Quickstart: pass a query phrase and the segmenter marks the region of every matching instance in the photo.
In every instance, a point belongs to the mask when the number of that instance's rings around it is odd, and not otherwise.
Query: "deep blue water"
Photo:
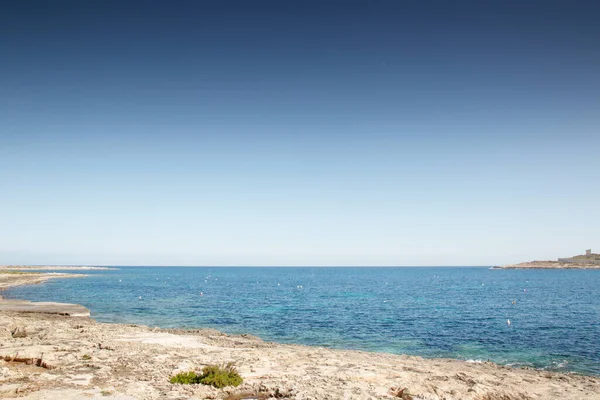
[[[125,267],[115,271],[90,271],[88,278],[55,280],[39,285],[12,288],[2,294],[6,297],[85,304],[98,321],[135,323],[163,327],[211,327],[230,333],[250,333],[272,341],[418,355],[426,357],[447,357],[471,360],[490,360],[498,363],[600,375],[600,270],[490,270],[486,268],[239,268]]]

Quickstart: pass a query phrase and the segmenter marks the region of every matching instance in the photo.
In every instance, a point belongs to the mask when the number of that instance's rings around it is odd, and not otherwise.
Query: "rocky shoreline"
[[[0,271],[4,270],[11,271],[43,270],[117,270],[118,268],[109,267],[91,266],[76,266],[70,265],[66,266],[54,265],[0,265]]]
[[[212,329],[186,330],[167,330],[135,325],[99,323],[88,317],[69,317],[47,314],[0,311],[0,372],[0,398],[37,400],[46,399],[70,400],[88,398],[115,400],[202,399],[332,399],[511,400],[525,400],[559,398],[565,400],[590,400],[600,398],[600,378],[528,369],[516,369],[485,362],[475,363],[446,359],[424,359],[419,357],[270,343],[249,335],[227,335]],[[236,388],[217,389],[202,385],[172,385],[168,378],[178,372],[201,369],[204,365],[234,362],[245,383]],[[0,275],[0,282],[7,277]]]
[[[567,263],[555,261],[531,261],[517,264],[494,267],[492,269],[600,269],[600,265],[596,264],[586,263]]]
[[[86,276],[83,274],[55,273],[42,273],[28,272],[14,271],[0,268],[0,291],[4,290],[10,287],[35,284],[39,284],[51,279],[68,278],[80,278]],[[2,299],[1,294],[0,299]]]

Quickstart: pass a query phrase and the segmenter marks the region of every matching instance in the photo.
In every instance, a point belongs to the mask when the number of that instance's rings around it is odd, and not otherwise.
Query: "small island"
[[[525,262],[517,264],[494,267],[492,269],[600,269],[600,254],[592,253],[591,249],[587,249],[585,254],[575,256],[567,258],[560,258],[556,261],[535,261]]]

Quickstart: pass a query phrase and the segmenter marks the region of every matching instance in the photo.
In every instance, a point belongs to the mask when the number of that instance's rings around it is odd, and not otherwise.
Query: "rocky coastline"
[[[211,329],[185,330],[168,330],[136,325],[100,323],[88,317],[71,317],[53,314],[0,311],[0,398],[37,400],[48,399],[70,400],[92,398],[112,400],[255,399],[332,399],[497,400],[526,400],[559,398],[565,400],[590,400],[600,398],[600,378],[530,369],[517,369],[486,362],[469,362],[447,359],[424,359],[419,357],[271,343],[249,335],[228,335]],[[168,379],[175,373],[199,369],[210,364],[223,364],[233,362],[244,380],[243,384],[235,388],[217,389],[209,386],[171,384]],[[40,282],[38,274],[22,274],[19,284]],[[5,288],[15,283],[8,274],[0,274],[0,287]]]
[[[556,261],[532,261],[516,264],[493,267],[493,269],[600,269],[600,264],[584,263],[586,262],[576,263],[570,262],[568,263]]]
[[[116,270],[119,268],[96,266],[78,266],[68,265],[64,266],[58,265],[0,265],[0,271],[4,270],[9,271],[17,271],[40,270],[79,270],[77,271],[86,270]]]
[[[9,269],[0,268],[0,292],[11,287],[24,285],[39,284],[51,279],[68,278],[81,278],[86,276],[83,274],[57,273],[48,273],[26,272],[9,270]],[[2,299],[1,294],[0,299]]]

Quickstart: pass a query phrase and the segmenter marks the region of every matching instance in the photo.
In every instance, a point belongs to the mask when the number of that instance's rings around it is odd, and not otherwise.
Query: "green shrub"
[[[243,378],[239,374],[231,362],[224,366],[211,365],[204,367],[201,376],[192,371],[178,374],[170,378],[170,382],[173,384],[196,384],[200,383],[206,385],[210,385],[218,388],[222,388],[228,386],[238,386],[243,382]]]
[[[195,372],[191,371],[189,372],[185,372],[179,373],[174,376],[170,378],[170,383],[175,384],[195,384],[199,383],[198,381],[198,377]]]
[[[231,362],[225,366],[221,367],[214,365],[207,366],[203,368],[203,372],[199,379],[200,383],[213,386],[217,388],[222,388],[228,386],[238,386],[244,381]]]

